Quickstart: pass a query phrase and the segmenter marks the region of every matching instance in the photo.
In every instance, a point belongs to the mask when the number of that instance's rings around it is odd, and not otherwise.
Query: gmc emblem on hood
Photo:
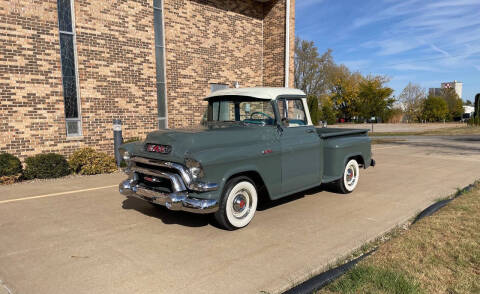
[[[167,154],[171,152],[171,146],[167,145],[149,144],[146,145],[146,150],[149,152],[154,152],[158,153]]]

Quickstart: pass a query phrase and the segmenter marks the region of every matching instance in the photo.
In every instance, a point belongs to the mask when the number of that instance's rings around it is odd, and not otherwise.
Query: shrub
[[[77,173],[85,175],[91,175],[105,173],[110,173],[116,171],[117,169],[116,163],[114,157],[102,152],[98,152],[92,148],[83,148],[74,152],[69,159],[69,164],[72,170]]]
[[[13,176],[21,173],[22,171],[22,166],[20,160],[15,156],[8,153],[0,153],[0,177],[9,176]]]
[[[37,178],[41,179],[52,178],[56,178],[68,175],[70,171],[68,163],[63,155],[58,154],[54,153],[49,153],[47,154],[40,154],[30,157],[25,160],[26,166],[24,173],[24,176],[28,179],[32,179]]]
[[[480,117],[476,117],[472,118],[469,120],[468,121],[468,125],[475,126],[480,126]]]
[[[448,115],[448,106],[444,99],[441,97],[430,96],[424,101],[423,112],[423,118],[429,122],[441,121],[446,119]]]
[[[0,184],[6,184],[6,185],[15,183],[21,180],[22,176],[22,174],[16,174],[18,175],[4,176],[0,176]]]

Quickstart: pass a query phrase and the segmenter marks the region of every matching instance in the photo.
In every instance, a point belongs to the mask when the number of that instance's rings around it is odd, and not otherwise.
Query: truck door
[[[313,126],[309,126],[303,102],[301,98],[283,98],[278,100],[278,105],[279,113],[282,119],[283,129],[280,139],[281,144],[282,186],[282,194],[299,191],[304,188],[310,187],[320,183],[321,179],[320,170],[320,154],[321,150],[320,145],[320,139]]]

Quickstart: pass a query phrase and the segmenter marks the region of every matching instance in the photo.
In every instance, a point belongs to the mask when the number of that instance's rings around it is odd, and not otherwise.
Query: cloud
[[[402,63],[404,64],[399,64],[387,66],[388,68],[400,71],[427,71],[436,72],[441,71],[440,69],[432,66],[424,65],[420,65],[413,63]]]
[[[421,42],[414,40],[406,41],[408,40],[386,39],[384,40],[376,41],[372,41],[366,42],[361,45],[366,48],[371,48],[378,49],[378,55],[384,56],[387,55],[392,55],[402,53],[416,48],[422,45]]]
[[[360,59],[356,60],[350,60],[340,61],[337,63],[342,64],[343,64],[353,71],[355,71],[363,69],[371,63],[371,61],[367,59]]]
[[[395,75],[391,78],[391,82],[397,81],[402,82],[411,81],[416,79],[416,76],[411,74],[407,74],[403,75]]]
[[[446,57],[451,57],[451,55],[447,52],[446,51],[439,48],[433,44],[430,44],[430,46],[433,50],[442,54]]]
[[[388,57],[388,62],[395,61],[393,65],[383,67],[401,71],[441,71],[462,68],[467,64],[478,64],[474,59],[480,55],[480,0],[410,0],[402,1],[384,0],[382,1],[375,1],[373,5],[361,7],[366,13],[359,13],[358,17],[352,21],[352,31],[361,30],[360,34],[370,36],[370,39],[360,45],[364,48],[371,49],[373,53],[381,58]],[[363,33],[369,30],[376,33]]]
[[[454,1],[448,0],[444,1],[438,1],[427,5],[429,9],[430,8],[434,9],[437,8],[450,7],[467,6],[474,6],[478,5],[478,0],[456,0]]]

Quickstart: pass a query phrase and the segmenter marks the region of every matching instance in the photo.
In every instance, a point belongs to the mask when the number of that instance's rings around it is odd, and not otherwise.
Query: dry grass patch
[[[381,245],[375,253],[361,262],[353,269],[337,281],[323,289],[318,293],[480,293],[480,184],[473,190],[454,200],[435,214],[419,221],[414,225],[391,240]]]

